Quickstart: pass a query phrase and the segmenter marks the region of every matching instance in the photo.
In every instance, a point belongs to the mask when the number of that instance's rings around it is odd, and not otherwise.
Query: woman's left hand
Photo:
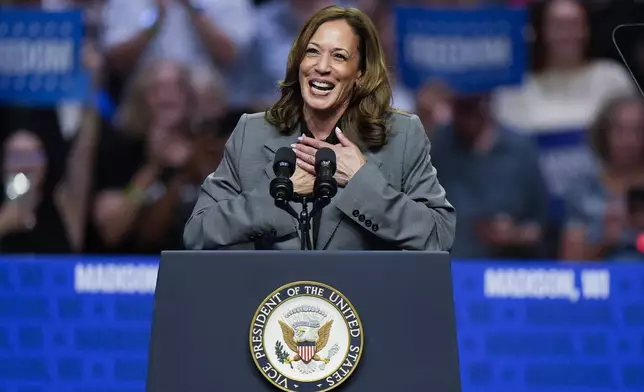
[[[333,150],[336,155],[336,169],[335,178],[339,186],[344,186],[366,162],[366,160],[357,146],[353,143],[336,127],[335,132],[340,143],[339,145],[334,145],[312,138],[302,135],[299,139],[299,143],[294,145],[294,150],[299,160],[298,165],[303,169],[311,174],[315,175],[315,155],[318,150],[325,147]]]

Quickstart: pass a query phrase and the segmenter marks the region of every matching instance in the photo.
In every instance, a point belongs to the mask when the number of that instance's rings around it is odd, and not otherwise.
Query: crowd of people
[[[621,62],[609,37],[613,26],[628,21],[629,10],[618,2],[567,0],[359,0],[335,2],[324,0],[41,0],[16,2],[54,10],[77,5],[85,8],[88,37],[82,60],[91,78],[94,99],[84,102],[62,102],[50,108],[3,105],[1,114],[0,155],[5,190],[0,208],[0,253],[77,253],[158,254],[161,250],[182,249],[183,228],[195,205],[202,182],[219,165],[227,139],[243,113],[262,112],[280,96],[278,81],[283,79],[289,51],[305,20],[315,11],[332,3],[354,6],[366,12],[376,24],[391,73],[394,107],[418,115],[432,144],[431,155],[440,182],[457,213],[456,237],[451,255],[460,258],[548,258],[572,260],[644,259],[636,245],[638,234],[644,232],[644,100],[628,70]],[[481,4],[529,6],[532,26],[528,35],[531,65],[522,84],[480,94],[460,94],[439,80],[430,80],[416,92],[405,87],[396,71],[396,40],[393,7],[399,4],[466,7]]]

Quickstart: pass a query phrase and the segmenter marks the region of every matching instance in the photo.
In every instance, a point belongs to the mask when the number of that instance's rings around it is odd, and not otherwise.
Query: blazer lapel
[[[320,250],[325,249],[340,223],[344,219],[345,215],[336,205],[335,201],[342,189],[338,189],[338,195],[333,199],[329,205],[322,210],[322,214],[320,222],[320,226],[318,234],[317,241],[315,248]],[[368,151],[368,152],[363,153],[368,162],[375,165],[380,168],[383,162],[373,153]]]

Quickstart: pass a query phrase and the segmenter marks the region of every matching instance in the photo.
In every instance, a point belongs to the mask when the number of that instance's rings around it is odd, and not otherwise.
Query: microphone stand
[[[294,218],[298,220],[298,227],[300,232],[301,250],[314,250],[311,239],[311,226],[310,222],[311,218],[329,204],[331,199],[330,197],[320,197],[319,195],[303,196],[294,193],[291,197],[293,201],[298,202],[302,204],[302,208],[299,216],[289,202],[289,195],[284,194],[280,194],[275,197],[274,202],[275,206],[286,212]],[[309,214],[308,203],[313,200],[313,208]]]
[[[308,210],[308,206],[309,198],[306,196],[294,195],[294,200],[302,204],[302,209],[299,215],[298,220],[300,230],[301,244],[301,250],[313,250],[310,235],[310,215]]]
[[[308,209],[308,197],[306,196],[293,195],[293,200],[302,204],[302,209],[299,215],[290,204],[287,199],[279,198],[275,198],[275,206],[285,211],[294,218],[298,220],[298,227],[300,231],[301,246],[301,250],[313,250],[310,237],[310,215]]]

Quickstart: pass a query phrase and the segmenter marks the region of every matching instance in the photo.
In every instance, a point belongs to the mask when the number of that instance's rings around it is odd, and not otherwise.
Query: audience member
[[[92,153],[96,119],[93,109],[89,108],[85,110],[83,125],[70,151],[61,134],[50,127],[55,120],[50,110],[26,109],[13,109],[11,125],[2,145],[2,159],[4,191],[3,202],[0,208],[0,250],[4,253],[73,253],[82,251],[85,232],[86,211],[89,200],[89,174],[92,164]]]
[[[436,131],[433,137],[432,158],[438,173],[438,177],[458,213],[458,221],[452,256],[458,258],[531,258],[543,256],[543,229],[547,222],[547,202],[545,186],[539,169],[536,151],[530,139],[510,132],[494,124],[490,116],[487,96],[476,95],[456,97],[453,107],[453,123],[448,127]]]
[[[357,6],[372,17],[379,30],[393,89],[393,106],[418,113],[432,143],[432,156],[438,175],[458,213],[457,235],[452,256],[458,258],[513,258],[558,257],[568,260],[642,260],[634,239],[644,229],[644,105],[626,68],[608,58],[616,54],[594,42],[606,43],[615,20],[590,20],[588,8],[617,10],[613,3],[576,0],[342,0],[340,4]],[[181,234],[205,177],[219,165],[228,137],[243,113],[263,110],[277,98],[291,44],[305,19],[319,8],[334,3],[328,0],[19,0],[2,3],[32,6],[53,11],[83,7],[88,43],[83,61],[92,72],[93,100],[86,102],[60,102],[47,108],[3,106],[0,129],[0,168],[4,185],[0,206],[0,253],[150,253],[183,248]],[[532,65],[523,84],[484,95],[457,96],[445,85],[434,79],[414,91],[403,86],[398,68],[395,5],[461,8],[484,5],[527,6],[532,17]],[[106,101],[105,87],[119,102]],[[95,42],[100,42],[104,53],[97,54]],[[597,30],[605,36],[597,42]]]
[[[597,59],[590,56],[588,14],[581,0],[546,0],[537,4],[534,10],[534,48],[532,53],[533,65],[525,83],[517,88],[502,89],[495,95],[494,115],[500,123],[517,131],[537,137],[542,151],[542,166],[550,192],[556,196],[561,196],[570,180],[577,172],[588,169],[591,164],[590,158],[582,152],[586,132],[601,107],[613,97],[634,91],[634,83],[623,66],[608,60]]]
[[[640,211],[638,206],[639,200],[632,200],[629,207],[629,193],[636,198],[644,191],[644,102],[639,95],[615,98],[601,111],[591,131],[591,146],[598,159],[596,170],[574,179],[567,195],[567,205],[566,224],[563,237],[562,258],[569,260],[596,260],[623,257],[626,251],[631,257],[635,252],[636,234],[644,232],[639,223]]]
[[[175,210],[156,205],[171,200],[173,206],[180,202],[182,190],[187,181],[198,123],[198,108],[189,70],[172,61],[159,61],[141,69],[134,79],[132,87],[121,106],[113,132],[106,132],[102,135],[95,179],[96,197],[93,213],[93,221],[98,233],[90,247],[92,251],[127,252],[157,251],[158,247],[175,248],[181,237],[171,236]]]
[[[99,123],[92,101],[83,103],[79,130],[75,132],[72,142],[66,141],[60,129],[57,112],[49,108],[7,107],[8,115],[2,125],[2,167],[4,190],[0,212],[0,250],[4,253],[67,253],[82,252],[86,233],[87,212],[90,201],[91,174]],[[85,45],[82,52],[83,64],[89,73],[93,89],[97,85],[102,68],[102,58],[93,45]]]

